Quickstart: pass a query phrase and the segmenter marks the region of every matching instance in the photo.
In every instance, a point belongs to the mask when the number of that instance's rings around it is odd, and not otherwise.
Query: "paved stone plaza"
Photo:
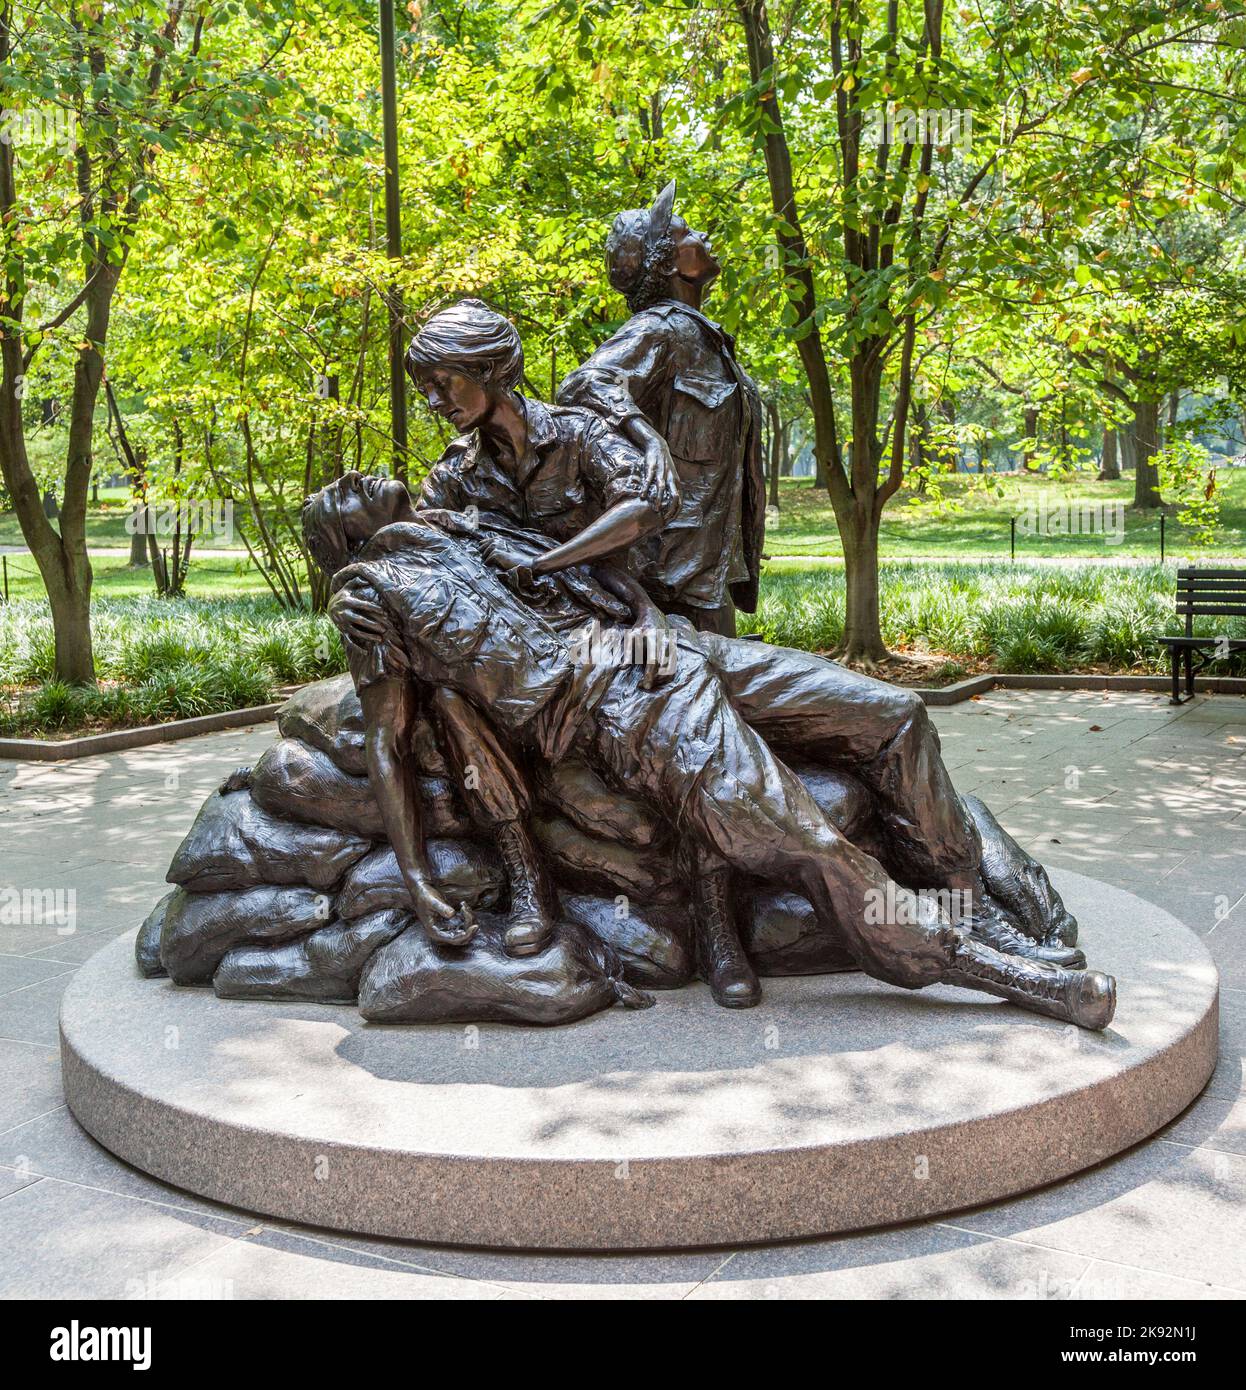
[[[1090,1172],[1021,1199],[878,1233],[766,1247],[640,1256],[532,1256],[419,1246],[294,1227],[189,1197],[121,1164],[87,1137],[68,1114],[60,1088],[56,1022],[59,997],[76,968],[108,940],[135,927],[164,890],[163,872],[202,800],[235,765],[252,761],[272,739],[271,725],[61,765],[0,763],[0,886],[73,891],[74,931],[0,921],[0,1290],[6,1297],[733,1297],[1232,1298],[1246,1293],[1241,1207],[1246,1196],[1246,1112],[1241,1065],[1246,1022],[1246,699],[1206,696],[1176,711],[1161,696],[1004,691],[934,714],[957,786],[982,796],[1024,847],[1050,866],[1069,868],[1140,895],[1170,912],[1202,936],[1222,972],[1222,1056],[1205,1095],[1159,1137]]]

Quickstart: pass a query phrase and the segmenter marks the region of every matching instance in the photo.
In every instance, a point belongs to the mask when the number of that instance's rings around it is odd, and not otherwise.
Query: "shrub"
[[[272,702],[280,686],[304,682],[345,669],[344,654],[336,630],[327,616],[283,610],[267,597],[171,601],[145,597],[97,600],[91,612],[99,689],[69,687],[52,679],[54,649],[51,622],[46,603],[28,599],[0,606],[0,684],[21,688],[0,711],[0,733],[11,735],[65,731],[100,724],[135,724],[184,718]]]
[[[1176,631],[1173,569],[1160,565],[1122,566],[1099,563],[1055,566],[994,562],[883,563],[880,575],[880,619],[885,640],[894,646],[923,646],[946,655],[955,663],[986,659],[995,669],[1028,672],[1076,670],[1095,665],[1161,671],[1167,659],[1155,640],[1163,631]],[[839,567],[813,566],[785,569],[764,576],[759,613],[742,616],[741,630],[758,632],[772,642],[816,650],[832,650],[843,631],[844,577]],[[1196,628],[1236,633],[1246,630],[1246,619]]]

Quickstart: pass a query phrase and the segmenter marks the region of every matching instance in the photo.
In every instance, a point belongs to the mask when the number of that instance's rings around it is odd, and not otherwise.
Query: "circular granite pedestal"
[[[1217,1055],[1217,971],[1197,938],[1168,914],[1134,896],[1068,872],[1053,876],[1081,923],[1089,961],[1119,978],[1119,1014],[1109,1032],[1090,1034],[957,988],[902,992],[856,974],[766,981],[763,1006],[747,1012],[717,1009],[704,986],[659,995],[653,1011],[613,1010],[567,1028],[365,1025],[353,1007],[220,1001],[212,993],[139,978],[129,936],[110,944],[82,969],[64,996],[61,1029],[67,1102],[85,1129],[121,1158],[174,1185],[240,1208],[316,1225],[431,1242],[518,1247],[622,1249],[750,1242],[836,1232],[942,1213],[1021,1192],[1079,1170],[1144,1139],[1183,1109],[1205,1085]]]

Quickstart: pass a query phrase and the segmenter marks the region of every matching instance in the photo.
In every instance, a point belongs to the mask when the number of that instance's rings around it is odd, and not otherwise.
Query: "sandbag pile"
[[[362,713],[348,675],[307,686],[283,706],[278,716],[280,738],[252,768],[240,769],[209,797],[172,860],[167,877],[175,886],[142,924],[135,950],[139,966],[145,975],[168,975],[176,984],[214,985],[218,993],[232,997],[310,998],[355,1001],[362,965],[377,950],[414,921],[367,777]],[[505,894],[505,873],[493,847],[472,836],[469,819],[456,797],[429,728],[415,740],[413,775],[430,839],[427,850],[434,881],[445,895],[478,909],[497,906]]]
[[[220,997],[357,1003],[364,1017],[375,1022],[570,1022],[617,1002],[636,1008],[650,1002],[639,990],[681,988],[696,976],[688,884],[667,826],[645,803],[609,787],[587,765],[570,762],[538,772],[532,830],[561,900],[555,941],[536,957],[512,960],[501,947],[507,891],[505,871],[488,835],[475,830],[427,722],[416,731],[410,763],[422,810],[431,875],[444,897],[470,906],[482,925],[469,946],[456,951],[431,943],[413,913],[367,777],[363,716],[348,675],[306,686],[278,711],[279,740],[249,769],[241,769],[206,801],[168,869],[173,889],[144,921],[135,948],[140,971],[186,985],[212,985]],[[785,975],[851,968],[851,962],[817,924],[805,899],[741,879],[737,899],[740,930],[761,975]],[[795,766],[818,803],[843,834],[868,840],[874,817],[873,798],[856,778],[817,767]]]

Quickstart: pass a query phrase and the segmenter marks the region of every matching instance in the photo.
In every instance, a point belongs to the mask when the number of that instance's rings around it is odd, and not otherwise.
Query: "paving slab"
[[[0,1036],[0,1139],[6,1131],[39,1115],[64,1105],[64,1096],[61,1082],[59,1050],[56,1045],[26,1042]],[[0,1029],[5,1026],[4,1014],[0,1010]]]
[[[1073,1298],[1078,1301],[1107,1301],[1114,1302],[1170,1300],[1185,1301],[1240,1301],[1246,1298],[1246,1292],[1205,1281],[1179,1278],[1157,1272],[1104,1261],[1092,1261],[1073,1293]]]
[[[1175,1122],[1160,1132],[1160,1137],[1177,1143],[1246,1156],[1246,1098],[1227,1096],[1208,1090],[1203,1093]]]
[[[237,1239],[246,1228],[234,1222],[121,1197],[114,1194],[45,1179],[25,1187],[0,1201],[0,1298],[117,1299],[143,1297],[153,1282],[174,1278],[186,1268]]]
[[[147,1296],[162,1299],[194,1297],[248,1300],[315,1300],[324,1298],[326,1284],[331,1285],[334,1299],[365,1300],[453,1300],[496,1301],[508,1292],[503,1286],[417,1268],[411,1264],[375,1258],[350,1249],[300,1237],[266,1227],[219,1248],[164,1280],[157,1280]]]
[[[73,968],[60,961],[49,961],[14,955],[0,955],[0,996],[64,973]],[[95,949],[104,943],[98,942]]]
[[[3,1026],[10,1037],[21,1042],[46,1044],[51,1050],[56,1047],[59,1035],[58,1016],[62,997],[75,972],[71,970],[54,977],[16,990],[4,996]]]
[[[28,1172],[0,1167],[0,1201],[18,1191],[39,1181],[39,1177]]]
[[[346,1236],[339,1232],[286,1227],[292,1232],[375,1259],[406,1264],[467,1280],[481,1281],[531,1298],[588,1300],[606,1298],[678,1300],[686,1297],[731,1259],[731,1252],[720,1249],[690,1252],[665,1251],[630,1254],[592,1253],[561,1254],[460,1249],[394,1240]]]
[[[1091,1263],[1090,1259],[1017,1243],[979,1237],[934,1223],[863,1236],[741,1251],[691,1294],[692,1300],[779,1299],[891,1300],[914,1299],[1068,1300],[1074,1292]]]
[[[1246,1292],[1246,1244],[1242,1242],[1241,1214],[1246,1195],[1246,1158],[1160,1139],[1051,1188],[978,1212],[961,1214],[948,1224],[967,1231],[1021,1241],[1053,1250],[1100,1259],[1109,1253],[1114,1261],[1151,1271]]]

